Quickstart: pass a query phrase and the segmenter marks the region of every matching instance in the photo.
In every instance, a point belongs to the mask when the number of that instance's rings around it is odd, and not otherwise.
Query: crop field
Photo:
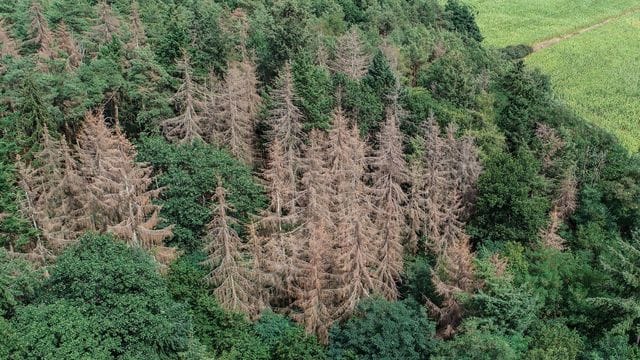
[[[477,12],[477,20],[488,45],[503,46],[521,44],[532,45],[537,42],[572,32],[633,9],[640,9],[640,3],[636,0],[466,0]]]
[[[514,44],[526,44],[537,47],[556,37],[559,41],[532,53],[526,60],[530,66],[538,67],[551,76],[555,93],[586,119],[613,132],[632,152],[640,149],[640,3],[636,1],[616,0],[467,0],[477,12],[477,20],[485,36],[485,42],[491,46],[504,46]]]
[[[614,132],[629,149],[638,150],[640,143],[640,13],[635,13],[599,28],[559,43],[529,56],[527,61],[530,65],[539,67],[551,76],[556,92],[581,115],[589,120]]]

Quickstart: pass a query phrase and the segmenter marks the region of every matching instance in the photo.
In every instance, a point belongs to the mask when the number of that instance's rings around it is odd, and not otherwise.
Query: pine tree
[[[367,72],[370,60],[370,56],[364,51],[364,45],[356,28],[352,27],[349,31],[344,34],[337,39],[337,47],[335,57],[330,64],[331,70],[336,73],[342,73],[354,80],[360,80]]]
[[[245,246],[233,226],[238,222],[229,215],[233,209],[226,201],[226,191],[219,181],[214,197],[215,203],[213,218],[208,226],[207,243],[204,249],[208,255],[204,264],[211,269],[205,280],[215,288],[213,293],[225,309],[233,311],[241,311],[253,315],[257,314],[263,306],[260,301],[259,291],[256,286],[245,252]]]
[[[114,14],[110,4],[108,4],[106,0],[101,0],[97,5],[97,11],[98,15],[97,24],[92,27],[92,32],[96,37],[100,43],[107,43],[111,42],[114,36],[118,35],[120,28],[120,22],[116,15]]]
[[[333,288],[336,278],[333,263],[336,254],[333,235],[335,229],[333,224],[334,220],[331,213],[331,200],[334,194],[324,161],[324,151],[325,135],[319,130],[312,130],[309,135],[309,143],[306,148],[299,196],[301,204],[300,214],[304,221],[300,227],[294,232],[294,239],[301,249],[297,254],[295,265],[295,288],[294,292],[296,299],[293,305],[302,311],[293,317],[304,325],[307,332],[316,334],[322,343],[326,344],[328,340],[328,330],[336,316],[335,300],[338,294]]]
[[[398,125],[400,108],[394,103],[387,111],[386,120],[378,136],[378,148],[374,153],[371,164],[374,169],[372,176],[372,185],[375,209],[373,216],[374,222],[380,235],[381,244],[379,250],[379,266],[376,270],[376,277],[382,285],[382,293],[389,299],[396,299],[398,295],[395,282],[399,280],[403,264],[403,248],[401,238],[405,223],[403,207],[407,201],[407,197],[400,186],[408,181],[408,172],[402,149],[402,135]]]
[[[212,128],[213,133],[211,140],[227,148],[233,155],[247,164],[251,164],[253,160],[253,146],[255,122],[260,102],[260,97],[257,92],[258,83],[255,72],[255,65],[246,57],[240,62],[234,61],[230,63],[224,82],[219,83],[213,97],[214,110],[212,109],[214,124]]]
[[[18,45],[12,37],[10,31],[10,29],[5,22],[4,19],[0,19],[0,58],[8,56],[12,56],[15,57],[19,55],[18,50]]]
[[[26,42],[29,44],[34,44],[38,47],[37,54],[42,59],[51,59],[54,57],[53,44],[53,36],[43,12],[42,5],[38,2],[34,0],[29,10],[31,21],[29,32],[31,34],[32,38]]]
[[[202,92],[198,84],[193,80],[189,57],[185,50],[182,58],[178,63],[178,67],[183,73],[183,80],[180,87],[172,99],[179,107],[181,112],[178,116],[164,120],[161,124],[165,137],[170,140],[179,143],[187,143],[191,144],[198,140],[202,140],[202,136],[203,132],[201,126],[202,119],[201,112],[204,111],[205,103],[202,98]]]

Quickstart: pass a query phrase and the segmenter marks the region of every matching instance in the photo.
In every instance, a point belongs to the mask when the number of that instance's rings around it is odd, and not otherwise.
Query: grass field
[[[501,46],[523,44],[531,45],[537,42],[574,31],[593,24],[633,8],[640,8],[640,1],[636,0],[466,0],[477,12],[477,20],[488,45]]]
[[[539,67],[549,74],[558,94],[580,114],[589,120],[614,132],[631,150],[638,150],[640,143],[640,13],[635,13],[612,22],[602,27],[559,43],[551,47],[531,55],[526,59],[530,65]]]
[[[640,149],[640,0],[466,0],[477,12],[477,20],[485,38],[485,43],[491,46],[502,46],[520,44],[534,45],[550,39],[573,33],[610,19],[607,23],[583,33],[570,37],[530,55],[526,60],[529,65],[540,68],[551,77],[556,94],[586,119],[613,132],[632,152]]]

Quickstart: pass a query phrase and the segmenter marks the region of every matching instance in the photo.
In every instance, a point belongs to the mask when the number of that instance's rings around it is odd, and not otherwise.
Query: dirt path
[[[626,10],[620,14],[614,15],[603,20],[597,23],[574,31],[560,36],[555,37],[536,43],[532,46],[533,52],[536,52],[554,45],[565,40],[569,39],[582,34],[593,30],[603,26],[613,21],[640,11],[640,7],[635,7]]]

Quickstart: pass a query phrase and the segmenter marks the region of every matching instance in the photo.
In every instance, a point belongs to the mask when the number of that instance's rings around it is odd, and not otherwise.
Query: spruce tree
[[[120,21],[114,12],[111,6],[106,0],[100,0],[97,5],[97,11],[98,17],[96,25],[92,27],[92,35],[95,36],[99,43],[108,43],[112,41],[113,37],[118,35],[120,28]]]
[[[55,32],[56,40],[57,45],[58,49],[64,53],[66,58],[66,68],[69,70],[75,70],[81,63],[83,59],[83,55],[80,50],[75,40],[72,35],[69,31],[64,21],[63,20],[58,26]]]
[[[378,136],[378,147],[373,155],[371,164],[375,170],[371,173],[374,209],[373,219],[379,233],[381,242],[379,250],[379,266],[376,270],[376,276],[382,286],[382,292],[387,299],[397,299],[396,281],[399,280],[403,265],[403,256],[402,235],[405,224],[404,207],[407,201],[407,197],[401,186],[408,181],[408,172],[402,149],[402,135],[399,128],[399,106],[394,103],[387,111],[386,120]]]
[[[0,58],[4,57],[9,56],[17,57],[19,55],[18,50],[18,46],[15,40],[11,37],[10,27],[5,23],[4,19],[0,19]]]
[[[53,40],[53,36],[43,12],[42,6],[38,1],[34,1],[29,9],[29,13],[31,17],[31,21],[29,29],[29,33],[31,37],[26,43],[37,46],[37,53],[40,59],[47,60],[54,58]]]
[[[207,243],[204,249],[207,254],[207,258],[203,264],[212,269],[206,276],[205,280],[215,288],[213,292],[223,307],[232,311],[241,311],[251,315],[257,315],[263,306],[248,259],[246,255],[245,245],[234,228],[238,221],[231,216],[232,206],[226,202],[226,191],[219,182],[214,197],[215,205],[213,209],[213,217],[208,226]]]
[[[352,27],[349,31],[344,34],[337,39],[336,52],[334,59],[330,64],[331,70],[336,73],[341,73],[346,75],[353,80],[360,80],[367,72],[370,60],[370,56],[366,52],[358,31],[356,27]]]
[[[150,167],[135,162],[136,152],[134,147],[120,131],[117,124],[115,130],[109,130],[101,113],[96,114],[87,114],[83,127],[78,136],[78,149],[82,175],[90,181],[84,197],[86,220],[92,230],[111,232],[131,246],[140,247],[149,251],[156,256],[156,260],[171,261],[174,256],[174,249],[163,247],[163,240],[173,235],[170,227],[155,229],[160,221],[158,217],[159,207],[150,201],[159,195],[159,190],[148,190],[152,181]]]
[[[180,113],[178,116],[164,120],[161,124],[165,137],[171,141],[179,143],[187,143],[191,144],[196,141],[202,140],[203,131],[201,127],[202,117],[202,113],[205,107],[202,91],[199,86],[193,79],[192,70],[189,57],[185,50],[182,58],[177,65],[183,74],[183,78],[181,86],[173,97],[173,101],[180,108]]]
[[[227,148],[233,155],[247,164],[251,164],[254,158],[253,147],[255,122],[261,100],[257,90],[258,81],[255,72],[255,65],[245,56],[241,62],[236,61],[230,62],[224,81],[219,83],[213,95],[213,101],[214,107],[211,111],[213,123],[211,141]]]
[[[294,294],[296,299],[293,305],[301,311],[293,317],[305,326],[307,332],[316,334],[322,343],[326,343],[328,339],[328,331],[336,316],[336,299],[338,294],[334,288],[337,269],[333,268],[336,255],[335,240],[332,233],[335,231],[331,200],[335,194],[324,160],[326,135],[316,128],[309,133],[309,143],[306,147],[304,160],[302,165],[303,173],[299,195],[301,205],[300,214],[304,220],[301,226],[295,230],[293,238],[301,249],[296,255],[295,269],[295,285]]]

